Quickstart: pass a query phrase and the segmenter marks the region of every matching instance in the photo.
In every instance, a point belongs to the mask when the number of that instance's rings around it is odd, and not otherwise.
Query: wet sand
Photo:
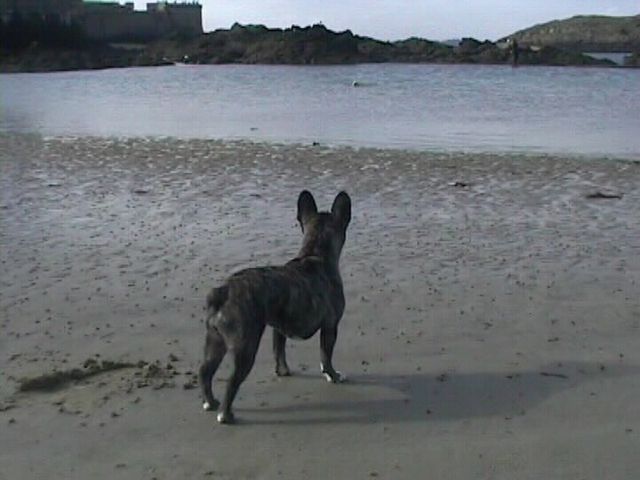
[[[640,161],[496,155],[471,155],[165,139],[52,138],[0,135],[0,479],[87,478],[171,479],[176,478],[381,478],[628,479],[640,472],[640,214]],[[351,380],[343,385],[327,384],[318,373],[318,340],[288,343],[292,378],[276,379],[267,334],[254,368],[236,400],[237,427],[219,426],[213,414],[203,412],[194,379],[203,343],[203,304],[206,291],[238,268],[284,262],[296,254],[302,236],[295,222],[295,200],[303,187],[313,191],[321,208],[328,208],[339,188],[348,190],[353,200],[353,217],[341,263],[347,300],[334,362]],[[39,389],[21,388],[21,380],[44,377]],[[219,394],[230,369],[226,360],[217,377]],[[622,198],[588,198],[597,192]]]

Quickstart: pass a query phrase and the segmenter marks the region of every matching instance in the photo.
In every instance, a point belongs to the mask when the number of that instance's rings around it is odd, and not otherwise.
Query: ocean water
[[[248,139],[259,141],[381,147],[444,151],[540,153],[640,158],[640,70],[595,68],[511,67],[506,66],[381,64],[346,66],[180,66],[34,74],[0,74],[0,132],[31,132],[49,136],[167,136],[183,138]]]

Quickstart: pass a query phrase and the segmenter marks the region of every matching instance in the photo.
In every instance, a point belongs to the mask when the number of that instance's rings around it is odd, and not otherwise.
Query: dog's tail
[[[228,296],[228,286],[224,284],[224,286],[212,289],[208,294],[206,298],[206,306],[207,312],[206,325],[208,329],[210,326],[210,321],[217,313],[220,310],[227,300]]]

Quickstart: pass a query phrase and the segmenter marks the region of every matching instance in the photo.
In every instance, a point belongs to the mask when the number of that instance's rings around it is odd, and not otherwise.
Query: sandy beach
[[[0,144],[0,479],[175,479],[179,478],[282,479],[633,479],[640,473],[640,161],[523,155],[458,154],[170,139],[58,138],[2,134]],[[327,209],[339,189],[346,189],[353,199],[353,218],[340,265],[348,301],[333,361],[350,379],[343,385],[328,384],[319,374],[318,339],[288,343],[288,358],[294,377],[276,378],[268,331],[254,368],[235,401],[238,426],[218,426],[214,414],[203,411],[194,378],[204,342],[203,309],[205,293],[231,273],[245,267],[282,263],[296,255],[302,237],[295,219],[295,199],[302,188],[312,190],[321,209]],[[217,376],[219,394],[229,373],[227,358]]]

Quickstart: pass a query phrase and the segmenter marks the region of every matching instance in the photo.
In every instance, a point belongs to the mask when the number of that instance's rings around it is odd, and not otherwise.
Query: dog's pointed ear
[[[348,225],[351,219],[351,200],[349,196],[345,191],[341,191],[336,197],[333,203],[331,210],[332,215],[342,224],[344,228]]]
[[[309,191],[305,190],[300,193],[298,200],[297,207],[297,219],[302,225],[306,220],[309,216],[317,214],[318,211],[316,203],[312,194]]]

